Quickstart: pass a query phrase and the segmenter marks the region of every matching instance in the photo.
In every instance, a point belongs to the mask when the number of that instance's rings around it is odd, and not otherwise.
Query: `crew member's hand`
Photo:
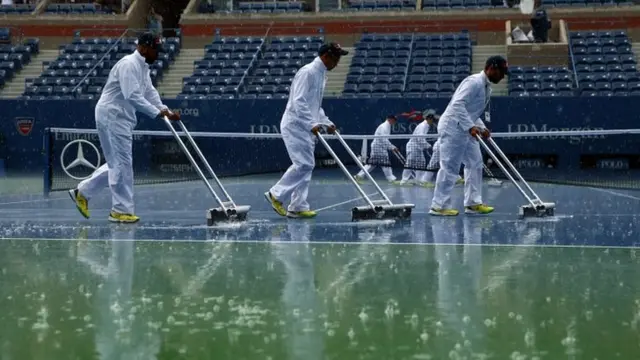
[[[470,129],[469,130],[470,135],[475,139],[477,140],[477,136],[480,135],[481,135],[481,131],[477,126],[476,128],[475,126]]]
[[[178,113],[171,112],[170,110],[166,109],[165,109],[161,111],[160,115],[164,117],[165,115],[169,120],[176,121],[177,121],[181,119],[180,114]]]
[[[314,135],[318,135],[318,134],[321,129],[321,125],[318,125],[314,126],[311,130],[311,131]]]
[[[483,128],[482,134],[483,138],[487,139],[488,138],[492,135],[491,134],[489,130],[490,129],[485,128],[484,130]]]
[[[330,125],[329,127],[328,125],[327,132],[330,134],[334,134],[336,131],[337,130],[335,125]]]

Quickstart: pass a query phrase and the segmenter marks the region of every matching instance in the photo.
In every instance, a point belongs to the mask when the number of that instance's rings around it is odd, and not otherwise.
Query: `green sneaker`
[[[268,202],[269,202],[276,213],[281,216],[286,216],[287,212],[282,203],[273,197],[273,196],[270,192],[266,192],[264,195]]]
[[[318,214],[314,211],[310,210],[305,210],[307,211],[298,211],[292,212],[294,211],[288,211],[286,215],[287,217],[292,218],[312,218],[316,216]]]

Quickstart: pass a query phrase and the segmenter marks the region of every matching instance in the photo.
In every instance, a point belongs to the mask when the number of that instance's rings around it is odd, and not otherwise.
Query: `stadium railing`
[[[567,36],[568,36],[568,47],[570,56],[571,66],[572,71],[574,76],[576,90],[580,87],[579,82],[578,74],[576,68],[575,56],[574,55],[572,45],[572,40],[570,36],[570,30],[569,26],[567,22],[564,23],[564,24]]]

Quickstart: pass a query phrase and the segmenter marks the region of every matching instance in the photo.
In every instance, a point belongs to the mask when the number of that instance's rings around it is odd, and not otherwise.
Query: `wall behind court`
[[[494,98],[491,104],[491,127],[494,132],[517,132],[638,128],[637,97],[616,97],[611,98],[538,98],[534,99]],[[60,127],[82,129],[95,129],[93,101],[35,101],[1,100],[2,119],[0,129],[4,140],[0,148],[0,158],[4,159],[7,173],[38,173],[44,171],[43,142],[46,127]],[[192,101],[166,100],[168,106],[181,112],[186,125],[192,131],[267,133],[279,132],[279,123],[286,100],[250,100]],[[327,114],[345,134],[372,134],[387,115],[417,110],[434,109],[441,114],[445,108],[449,99],[326,99],[323,103]],[[601,136],[593,138],[540,138],[500,140],[505,152],[527,154],[556,154],[560,167],[579,166],[577,159],[584,154],[619,155],[640,154],[640,136],[615,136],[607,138]],[[226,139],[222,141],[209,141],[204,143],[203,150],[209,154],[223,153],[237,158],[239,163],[253,164],[260,163],[259,157],[269,153],[283,163],[289,164],[284,148],[271,142],[255,142]],[[137,130],[167,130],[163,122],[141,116]],[[409,134],[417,124],[403,118],[395,128],[394,133]],[[79,136],[58,135],[55,146],[59,147]],[[135,151],[135,156],[146,159],[151,158],[141,152],[152,152],[153,148],[145,147]],[[87,136],[88,140],[98,144],[97,136]],[[138,162],[136,166],[145,167],[145,162]],[[277,149],[275,156],[270,148]]]

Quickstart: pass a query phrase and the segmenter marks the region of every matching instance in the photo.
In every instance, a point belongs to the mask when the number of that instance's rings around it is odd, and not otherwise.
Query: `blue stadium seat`
[[[562,93],[573,92],[574,77],[572,73],[567,67],[561,66],[554,66],[526,67],[514,66],[509,69],[508,83],[509,95],[518,97],[523,96],[529,96],[528,93],[540,93],[534,96],[560,96]]]
[[[0,5],[0,15],[22,15],[30,13],[35,10],[35,4],[15,4],[13,5]]]
[[[55,96],[64,99],[72,96],[78,98],[85,95],[99,96],[109,74],[111,68],[121,57],[134,51],[136,38],[125,38],[120,41],[115,38],[91,38],[75,37],[71,43],[60,46],[60,54],[56,60],[43,63],[44,69],[39,78],[35,79],[26,79],[25,82],[28,87],[25,91],[25,95],[29,90],[41,95],[40,88],[44,87],[44,94],[48,94],[48,86],[54,84],[50,96]],[[164,48],[156,62],[151,65],[151,78],[155,86],[162,77],[164,72],[173,61],[180,48],[180,38],[170,38],[165,40]],[[32,51],[38,46],[38,42],[32,41],[25,46]],[[79,8],[70,6],[70,11]],[[29,88],[38,88],[34,90]]]

